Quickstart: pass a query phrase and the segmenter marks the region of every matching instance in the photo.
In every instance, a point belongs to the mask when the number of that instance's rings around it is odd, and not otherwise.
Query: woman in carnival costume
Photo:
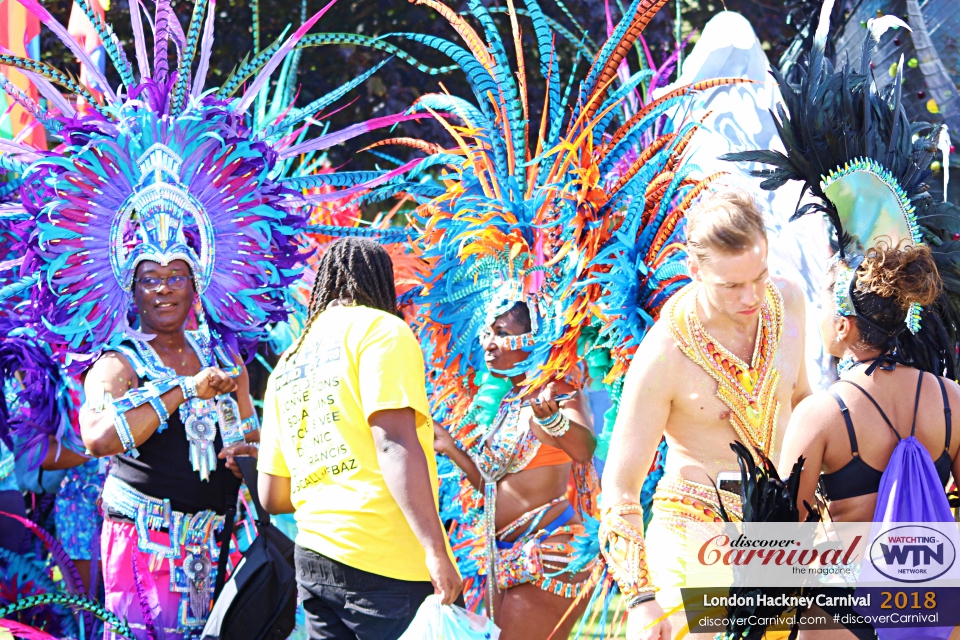
[[[562,95],[552,27],[534,0],[524,2],[537,38],[546,102],[538,120],[530,113],[522,48],[518,46],[517,77],[507,59],[503,40],[484,5],[471,2],[470,11],[483,27],[479,33],[445,5],[432,0],[426,3],[447,18],[466,44],[466,49],[431,35],[400,34],[448,54],[464,71],[476,94],[476,104],[448,94],[431,94],[419,99],[410,112],[433,111],[462,121],[439,120],[455,141],[450,148],[404,137],[379,143],[406,145],[430,154],[407,165],[413,174],[365,195],[370,200],[405,193],[419,200],[413,234],[432,270],[408,296],[417,307],[421,338],[433,373],[431,401],[437,428],[436,449],[454,462],[462,473],[446,468],[440,515],[453,523],[451,537],[465,581],[468,607],[484,605],[508,638],[567,637],[587,599],[603,570],[595,542],[597,481],[592,462],[595,440],[582,393],[581,333],[590,321],[604,281],[611,296],[632,312],[637,289],[637,274],[677,253],[671,240],[685,209],[707,183],[691,179],[692,168],[682,166],[683,150],[695,126],[660,132],[657,117],[693,92],[724,80],[679,88],[625,117],[623,100],[654,72],[640,71],[614,87],[620,63],[663,2],[635,2],[596,56],[576,98]],[[412,180],[418,171],[437,165],[445,167],[442,184]],[[632,336],[621,335],[617,355],[633,352]],[[519,39],[518,11],[506,7],[515,40]],[[528,145],[529,124],[539,122],[535,146]],[[577,491],[568,491],[572,469]],[[622,267],[633,275],[616,276]]]
[[[294,237],[304,221],[299,209],[313,201],[301,178],[279,178],[278,162],[337,143],[387,121],[311,139],[287,134],[323,107],[319,102],[287,113],[276,122],[251,130],[244,118],[273,73],[323,13],[316,14],[290,37],[273,43],[237,69],[220,88],[204,90],[213,42],[214,10],[206,1],[197,2],[185,33],[165,0],[156,4],[153,57],[148,54],[140,10],[131,12],[139,79],[108,25],[93,19],[123,85],[115,92],[64,28],[38,2],[22,2],[84,62],[106,97],[101,104],[65,74],[44,64],[3,54],[0,62],[25,71],[52,106],[50,111],[27,105],[48,131],[65,143],[24,170],[20,214],[30,236],[19,285],[29,285],[40,337],[69,351],[72,370],[85,370],[86,404],[79,419],[86,448],[95,455],[116,457],[102,497],[108,518],[102,545],[108,608],[132,621],[137,637],[196,637],[209,611],[225,514],[236,499],[237,482],[229,472],[231,454],[254,454],[258,426],[247,391],[242,358],[250,356],[267,323],[286,318],[287,288],[294,279],[298,252]],[[52,85],[58,84],[90,103],[90,114],[82,116]],[[180,54],[172,67],[168,57],[171,39]],[[192,316],[198,330],[183,331]],[[129,324],[139,315],[139,332]],[[241,96],[233,95],[249,80]]]
[[[767,178],[763,186],[772,190],[790,180],[801,181],[814,198],[794,215],[824,212],[836,231],[839,248],[827,273],[821,298],[820,328],[825,349],[838,358],[839,383],[804,400],[795,411],[785,436],[780,465],[784,471],[800,458],[806,462],[800,474],[796,500],[800,518],[805,517],[819,487],[832,521],[843,522],[952,520],[946,496],[912,472],[896,478],[901,494],[911,501],[911,514],[898,511],[886,490],[888,469],[900,474],[901,447],[912,447],[929,471],[931,484],[945,487],[951,475],[960,474],[960,445],[950,409],[960,404],[960,386],[956,382],[958,259],[939,248],[950,241],[960,221],[960,211],[950,204],[933,202],[926,185],[936,150],[937,127],[909,121],[900,103],[901,68],[890,89],[877,91],[868,63],[876,40],[890,27],[910,28],[893,15],[869,21],[859,71],[843,66],[837,72],[823,51],[833,2],[824,4],[812,49],[800,64],[797,86],[776,75],[785,101],[778,119],[788,151],[732,153],[727,159],[758,161],[774,167],[754,172]],[[857,638],[904,637],[921,633],[921,629],[877,629],[851,624],[848,631]],[[951,628],[926,628],[924,637],[948,637]],[[850,606],[825,609],[832,614],[851,614]],[[828,595],[843,595],[843,588],[827,588]]]

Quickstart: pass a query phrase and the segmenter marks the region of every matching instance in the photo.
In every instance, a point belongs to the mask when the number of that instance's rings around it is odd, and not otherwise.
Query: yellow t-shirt
[[[383,479],[368,418],[379,410],[413,408],[417,414],[417,435],[426,456],[435,504],[438,490],[437,469],[432,447],[433,433],[425,387],[423,355],[412,331],[399,317],[363,306],[334,306],[316,318],[297,352],[289,359],[283,358],[270,377],[265,395],[258,469],[268,474],[291,478],[291,497],[299,530],[296,541],[299,545],[357,569],[400,580],[429,581],[425,553]]]

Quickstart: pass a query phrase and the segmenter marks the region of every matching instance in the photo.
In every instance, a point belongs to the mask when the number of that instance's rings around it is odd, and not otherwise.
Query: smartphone
[[[740,495],[741,489],[741,476],[740,472],[720,472],[717,476],[717,485],[719,489]]]
[[[577,395],[578,391],[574,391],[569,393],[561,394],[556,395],[553,399],[555,402],[560,403],[567,401],[573,398]],[[520,405],[523,407],[530,406],[531,400],[527,400]]]

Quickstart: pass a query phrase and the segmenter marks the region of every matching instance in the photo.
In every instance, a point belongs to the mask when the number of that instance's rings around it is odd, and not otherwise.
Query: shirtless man
[[[688,264],[693,282],[670,299],[635,354],[625,379],[621,404],[602,481],[604,510],[600,535],[611,570],[628,602],[627,640],[668,640],[686,625],[679,588],[684,584],[685,530],[694,535],[696,522],[713,522],[718,511],[715,485],[719,473],[737,471],[738,463],[729,443],[736,441],[777,461],[782,437],[794,406],[810,393],[804,362],[804,309],[802,292],[795,284],[770,276],[767,265],[768,244],[762,216],[751,196],[741,191],[727,191],[710,197],[687,216]],[[666,437],[669,449],[663,477],[658,484],[652,507],[653,515],[644,544],[638,497],[662,436]],[[739,494],[720,491],[725,509],[735,518],[741,515]]]

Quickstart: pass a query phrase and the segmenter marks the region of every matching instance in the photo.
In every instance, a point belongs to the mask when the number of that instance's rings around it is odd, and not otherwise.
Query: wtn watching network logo
[[[895,527],[880,534],[875,538],[870,548],[869,559],[874,568],[885,577],[895,581],[909,583],[928,582],[942,576],[950,570],[956,559],[957,550],[952,540],[937,529],[921,525],[905,525]]]

